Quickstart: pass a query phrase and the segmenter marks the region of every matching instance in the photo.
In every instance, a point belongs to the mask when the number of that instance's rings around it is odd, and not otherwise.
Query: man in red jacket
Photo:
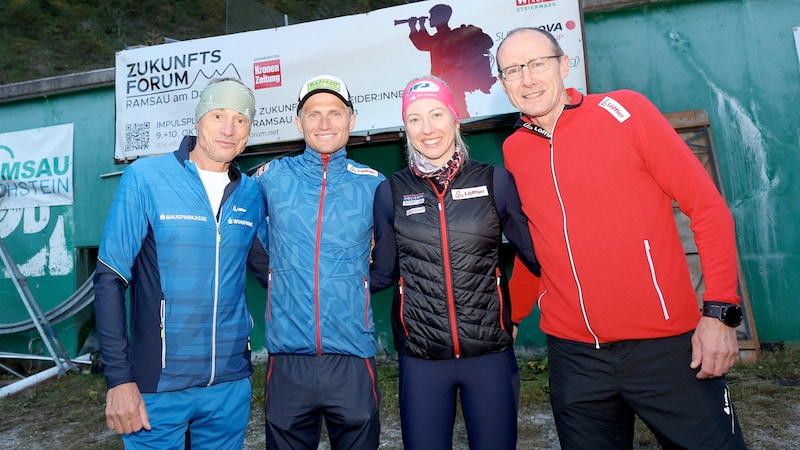
[[[654,105],[633,90],[587,95],[563,86],[569,70],[568,58],[551,34],[531,27],[512,31],[497,49],[498,77],[510,101],[522,114],[517,130],[503,143],[505,165],[514,175],[543,272],[538,291],[542,330],[546,333],[551,381],[551,402],[562,448],[631,448],[635,414],[650,427],[663,448],[746,448],[724,376],[739,355],[735,329],[742,320],[738,292],[734,225],[729,209],[702,165]],[[690,219],[701,261],[706,289],[701,313],[672,211],[673,199]],[[513,276],[533,276],[520,269]]]

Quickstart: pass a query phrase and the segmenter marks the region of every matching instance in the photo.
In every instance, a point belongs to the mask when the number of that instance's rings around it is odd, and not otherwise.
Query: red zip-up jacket
[[[520,120],[520,126],[502,145],[506,168],[514,175],[542,270],[537,296],[541,312],[540,328],[548,335],[597,345],[614,341],[674,336],[695,329],[701,314],[673,214],[673,199],[689,218],[700,258],[705,285],[703,299],[739,304],[734,225],[730,211],[704,167],[656,107],[641,94],[626,90],[584,96],[572,88],[568,90],[571,100],[558,117],[552,135],[530,123],[526,117]],[[512,287],[526,284],[527,271],[519,270],[512,275]]]

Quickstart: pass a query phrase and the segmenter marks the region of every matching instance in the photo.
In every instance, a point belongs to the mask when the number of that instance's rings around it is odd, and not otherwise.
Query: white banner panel
[[[445,79],[455,94],[467,121],[514,111],[496,78],[497,68],[494,59],[496,48],[509,31],[518,27],[539,27],[551,32],[559,41],[569,57],[571,69],[566,84],[586,92],[586,77],[582,25],[578,0],[450,0],[445,3],[428,1],[387,8],[368,13],[268,29],[121,51],[116,54],[116,134],[115,157],[121,160],[176,150],[184,134],[194,134],[194,108],[200,93],[210,79],[224,76],[237,77],[254,90],[257,110],[248,145],[254,145],[302,139],[294,124],[300,84],[314,76],[325,73],[341,77],[348,85],[358,117],[353,134],[367,134],[401,127],[401,91],[411,79],[431,73]],[[425,17],[422,30],[416,21],[409,18]]]
[[[4,185],[7,189],[5,196],[0,198],[0,209],[7,210],[19,208],[65,205],[71,205],[73,201],[73,123],[0,134],[0,185]]]

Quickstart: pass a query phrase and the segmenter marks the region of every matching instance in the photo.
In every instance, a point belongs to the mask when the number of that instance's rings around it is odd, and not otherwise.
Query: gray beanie
[[[196,107],[195,116],[195,123],[199,121],[207,112],[218,109],[231,109],[239,112],[248,118],[251,124],[255,114],[255,101],[253,93],[248,87],[237,81],[233,80],[222,80],[222,81],[210,83],[202,92],[199,102]]]

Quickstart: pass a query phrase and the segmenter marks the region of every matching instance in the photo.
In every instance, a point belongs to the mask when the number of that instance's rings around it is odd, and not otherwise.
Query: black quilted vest
[[[446,359],[477,356],[506,350],[513,345],[507,285],[498,261],[501,242],[501,224],[494,201],[493,184],[493,166],[469,159],[452,181],[448,189],[440,196],[429,180],[418,178],[409,168],[391,176],[395,228],[400,270],[400,280],[396,289],[392,312],[392,326],[396,350],[402,354],[427,359]]]

